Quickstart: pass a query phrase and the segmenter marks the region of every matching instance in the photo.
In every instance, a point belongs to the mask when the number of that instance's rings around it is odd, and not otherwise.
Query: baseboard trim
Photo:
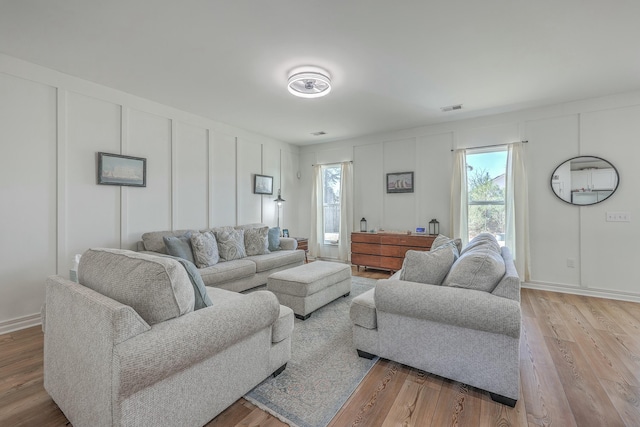
[[[0,322],[0,335],[20,330],[39,325],[41,324],[41,317],[40,313],[36,313],[31,315]]]
[[[640,303],[640,295],[625,292],[592,288],[583,288],[575,286],[538,282],[522,282],[522,288],[526,288],[540,290],[578,295],[585,296],[602,298]]]

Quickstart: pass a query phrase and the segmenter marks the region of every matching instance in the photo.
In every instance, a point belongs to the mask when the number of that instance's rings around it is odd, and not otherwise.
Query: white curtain
[[[340,199],[340,220],[339,235],[338,258],[343,261],[349,261],[350,257],[350,235],[352,230],[353,224],[353,166],[351,162],[343,162],[341,166]]]
[[[526,169],[526,149],[524,143],[513,143],[508,148],[506,181],[505,185],[506,205],[506,230],[505,243],[512,251],[518,273],[524,281],[528,281],[530,277],[529,223],[528,216],[528,189]]]
[[[323,219],[322,166],[320,165],[314,165],[313,170],[311,200],[310,234],[309,237],[309,254],[315,258],[320,257],[321,253],[321,245],[323,242],[324,237],[323,232]]]
[[[461,149],[454,152],[454,161],[452,178],[451,183],[450,216],[451,232],[453,238],[461,238],[463,246],[468,242],[468,203],[467,180],[466,150]]]

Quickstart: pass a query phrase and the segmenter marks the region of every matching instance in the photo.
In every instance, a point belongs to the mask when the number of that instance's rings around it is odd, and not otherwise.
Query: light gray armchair
[[[270,375],[279,373],[290,358],[293,315],[291,309],[280,306],[274,294],[262,291],[244,295],[220,289],[206,288],[213,305],[194,311],[194,289],[183,267],[176,260],[121,250],[98,249],[86,251],[78,268],[80,285],[55,275],[46,280],[46,303],[42,314],[45,333],[44,384],[47,391],[74,426],[202,426]]]

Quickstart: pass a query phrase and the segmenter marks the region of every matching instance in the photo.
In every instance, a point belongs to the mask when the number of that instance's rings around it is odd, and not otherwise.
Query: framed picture
[[[283,236],[281,237],[284,237],[288,238],[289,236],[289,231],[288,229],[284,229],[282,230]]]
[[[135,186],[140,187],[146,187],[146,158],[135,157],[98,152],[98,162],[97,183],[103,185]]]
[[[388,173],[386,176],[386,187],[387,193],[410,193],[414,192],[414,172],[402,172],[398,173]]]
[[[273,195],[273,177],[264,175],[255,174],[254,179],[254,194],[262,194]]]

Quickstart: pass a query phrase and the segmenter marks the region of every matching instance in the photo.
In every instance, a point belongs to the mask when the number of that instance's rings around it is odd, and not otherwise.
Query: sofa
[[[488,391],[493,400],[514,407],[519,396],[519,346],[521,322],[520,293],[520,281],[509,248],[499,246],[493,235],[481,234],[460,251],[454,241],[439,235],[429,252],[407,251],[402,269],[389,279],[378,280],[375,288],[353,299],[350,309],[350,315],[353,325],[353,342],[360,356],[370,358],[375,355]]]
[[[118,249],[90,249],[83,254],[78,268],[79,284],[58,276],[51,276],[46,281],[46,301],[43,310],[44,350],[44,388],[74,426],[202,426],[270,375],[280,373],[291,356],[291,336],[294,320],[292,310],[279,304],[275,295],[266,291],[257,291],[245,295],[192,282],[183,265],[174,259]],[[206,303],[197,309],[196,286],[205,292]]]
[[[261,230],[269,230],[268,247],[263,251],[252,251],[261,253],[257,255],[239,255],[237,259],[226,260],[221,255],[217,261],[207,264],[202,264],[198,270],[206,286],[210,286],[237,292],[241,292],[267,283],[267,277],[272,273],[304,264],[305,252],[296,250],[298,242],[292,238],[279,237],[274,240],[274,231],[279,236],[279,229],[275,228],[270,229],[266,225],[258,223],[246,224],[246,225],[218,227],[202,230],[187,230],[147,232],[142,235],[142,241],[137,242],[137,250],[146,253],[166,255],[168,251],[166,244],[167,239],[175,239],[195,234],[210,233],[215,237],[235,230],[246,234],[248,230],[254,231]],[[186,256],[179,253],[173,255]]]

